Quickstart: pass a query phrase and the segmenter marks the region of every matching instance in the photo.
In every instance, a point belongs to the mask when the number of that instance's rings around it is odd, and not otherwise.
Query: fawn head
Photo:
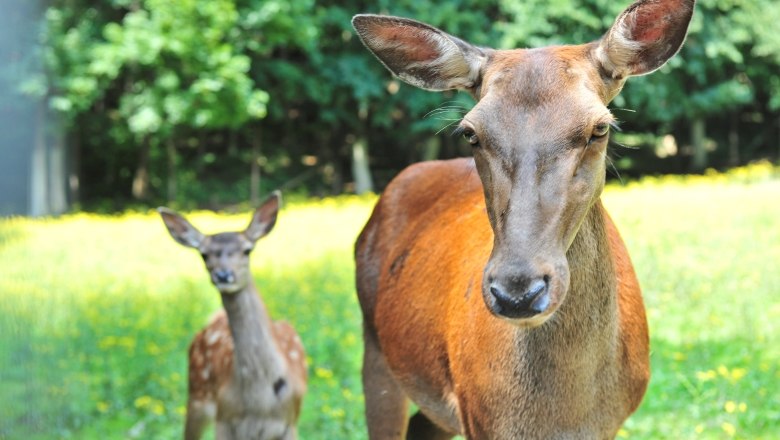
[[[462,118],[456,131],[472,146],[476,168],[482,182],[487,211],[494,237],[493,249],[483,276],[482,294],[488,308],[494,315],[524,326],[536,326],[546,321],[564,300],[569,288],[570,272],[566,254],[586,216],[603,189],[606,174],[605,159],[609,129],[615,120],[606,105],[617,95],[628,77],[654,72],[678,51],[685,39],[695,0],[639,0],[624,11],[601,39],[586,44],[529,49],[499,50],[477,47],[429,25],[404,18],[373,15],[356,15],[352,23],[363,43],[394,75],[414,86],[435,91],[458,89],[471,93],[477,104]]]
[[[280,204],[280,194],[277,190],[257,208],[253,215],[250,223],[244,231],[238,232],[225,232],[212,235],[204,235],[181,215],[165,207],[157,208],[169,232],[175,241],[185,246],[195,248],[201,253],[212,282],[222,294],[232,294],[240,292],[251,283],[251,276],[249,263],[250,255],[257,241],[271,231],[275,224]]]

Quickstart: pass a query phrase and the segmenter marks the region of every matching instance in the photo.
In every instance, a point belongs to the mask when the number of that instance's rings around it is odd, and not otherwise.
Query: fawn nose
[[[549,285],[549,276],[545,276],[538,278],[512,278],[501,281],[496,279],[489,284],[489,292],[494,299],[495,313],[508,318],[528,318],[546,311],[550,304]]]
[[[233,283],[235,278],[232,271],[224,269],[217,269],[214,273],[214,278],[215,282],[223,284],[228,283]]]

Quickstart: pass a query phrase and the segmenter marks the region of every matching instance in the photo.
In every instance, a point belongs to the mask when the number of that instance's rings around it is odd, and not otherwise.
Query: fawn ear
[[[481,67],[485,62],[486,56],[483,50],[461,40],[429,25],[413,20],[397,17],[367,14],[355,15],[352,23],[359,37],[366,47],[396,76],[407,83],[425,89],[435,91],[472,88],[479,83]]]
[[[193,226],[183,217],[174,211],[165,207],[159,207],[158,210],[171,236],[179,243],[188,247],[199,248],[205,238],[204,235]]]
[[[253,242],[258,240],[269,233],[273,228],[276,222],[277,216],[281,201],[281,193],[275,190],[256,210],[249,225],[244,232],[244,235]]]
[[[631,76],[650,73],[662,66],[679,51],[685,39],[694,8],[695,0],[639,0],[627,8],[617,19],[605,36],[599,41],[594,53],[595,57],[605,70],[612,78],[621,79]]]

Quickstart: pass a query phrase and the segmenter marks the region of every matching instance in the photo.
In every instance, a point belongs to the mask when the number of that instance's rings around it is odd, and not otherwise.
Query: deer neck
[[[537,360],[544,363],[551,362],[557,367],[570,368],[581,371],[586,366],[585,371],[597,367],[617,351],[618,327],[617,283],[607,234],[603,209],[600,201],[596,201],[587,214],[567,254],[570,271],[570,285],[566,298],[560,308],[548,323],[530,331],[524,341],[524,349],[537,354]]]
[[[254,285],[250,283],[246,288],[234,294],[222,294],[222,301],[227,314],[234,345],[233,379],[242,389],[246,389],[254,383],[268,383],[279,378],[283,371],[283,364],[273,336],[270,318],[265,307],[260,298]]]

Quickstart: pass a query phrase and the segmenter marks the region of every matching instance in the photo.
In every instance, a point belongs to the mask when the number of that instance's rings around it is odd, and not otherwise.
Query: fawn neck
[[[266,309],[259,296],[254,284],[250,282],[246,287],[236,293],[228,294],[222,294],[222,302],[227,314],[230,328],[234,343],[233,379],[242,388],[255,383],[267,383],[276,379],[281,376],[284,370],[283,363],[273,338],[272,325]]]

